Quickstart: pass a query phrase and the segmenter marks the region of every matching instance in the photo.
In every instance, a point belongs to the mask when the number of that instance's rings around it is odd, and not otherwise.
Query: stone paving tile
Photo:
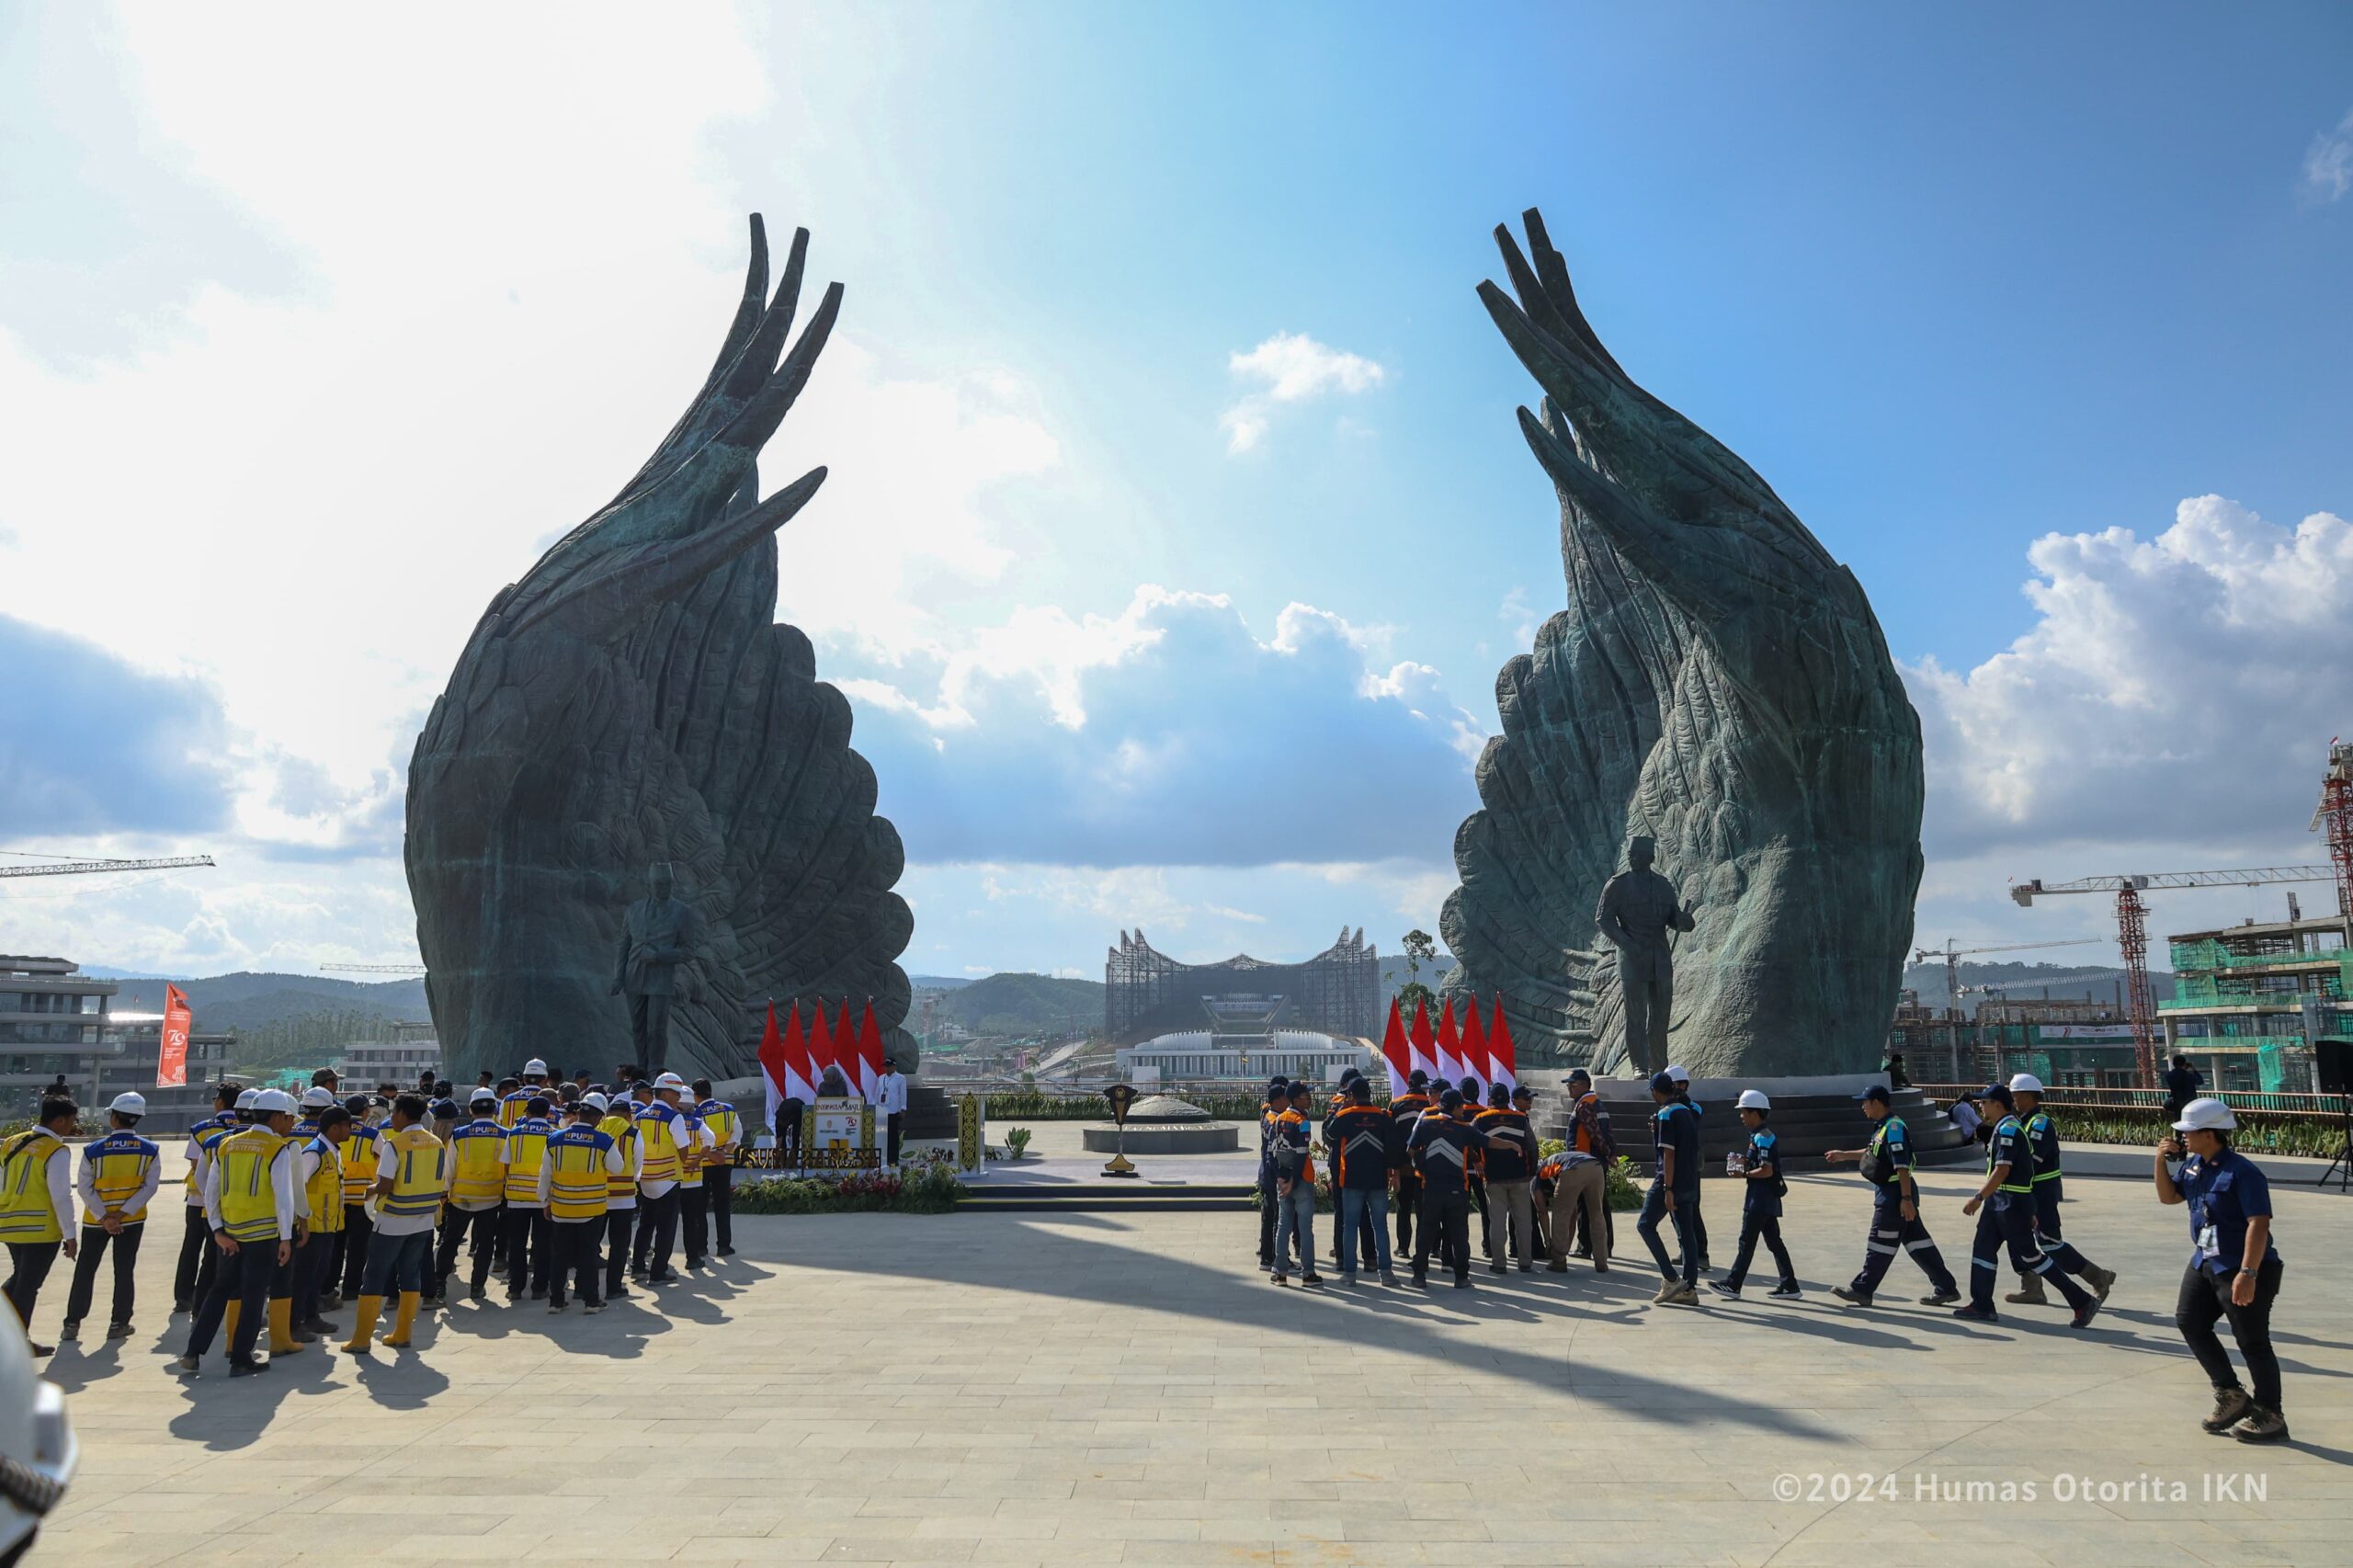
[[[30,1564],[506,1563],[554,1551],[587,1561],[1027,1565],[1169,1564],[1806,1564],[1962,1554],[2035,1563],[2353,1563],[2353,1202],[2283,1184],[2276,1188],[2289,1285],[2277,1317],[2297,1445],[2254,1450],[2199,1433],[2206,1392],[2170,1324],[2184,1227],[2137,1182],[2077,1180],[2066,1215],[2070,1238],[2125,1275],[2108,1312],[2086,1334],[2023,1308],[1984,1328],[1909,1303],[1924,1286],[1904,1260],[1880,1310],[1851,1313],[1826,1294],[1858,1265],[1868,1199],[1853,1179],[1801,1178],[1784,1226],[1809,1290],[1802,1301],[1650,1309],[1651,1272],[1630,1256],[1608,1276],[1478,1275],[1472,1291],[1275,1290],[1249,1267],[1253,1217],[1222,1214],[745,1219],[737,1256],[710,1277],[595,1318],[464,1302],[420,1328],[418,1349],[362,1361],[316,1346],[265,1378],[228,1382],[216,1355],[193,1384],[168,1374],[186,1322],[162,1319],[172,1248],[142,1257],[142,1331],[131,1341],[65,1349],[54,1361],[85,1448],[82,1471]],[[1966,1268],[1965,1175],[1932,1173],[1927,1218],[1950,1262]],[[2184,1481],[2192,1496],[2053,1497],[2059,1476]],[[1893,1477],[1897,1496],[1776,1497],[1781,1475]],[[1938,1485],[2035,1481],[2039,1500],[2006,1507],[1914,1495],[1915,1476]],[[1707,1193],[1716,1261],[1728,1263],[1739,1222],[1727,1191]],[[2261,1500],[2198,1500],[2209,1473],[2263,1477]],[[52,1329],[63,1280],[54,1281],[35,1326]]]

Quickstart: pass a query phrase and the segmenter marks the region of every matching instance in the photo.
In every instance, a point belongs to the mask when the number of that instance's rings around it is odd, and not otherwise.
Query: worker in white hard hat
[[[240,1086],[224,1080],[215,1085],[212,1113],[191,1123],[183,1153],[188,1166],[184,1181],[184,1231],[174,1276],[173,1315],[188,1313],[208,1290],[218,1249],[212,1244],[203,1205],[203,1183],[208,1141],[225,1136],[239,1125],[234,1110]]]
[[[1781,1238],[1779,1224],[1787,1186],[1775,1133],[1768,1126],[1772,1108],[1769,1096],[1762,1090],[1747,1089],[1738,1096],[1738,1113],[1748,1135],[1745,1146],[1733,1156],[1745,1186],[1743,1224],[1734,1262],[1724,1281],[1710,1281],[1710,1290],[1728,1300],[1738,1300],[1758,1242],[1762,1239],[1779,1269],[1779,1278],[1770,1296],[1793,1299],[1801,1293],[1791,1260]]]
[[[2235,1114],[2218,1097],[2190,1099],[2157,1149],[2153,1176],[2158,1198],[2165,1206],[2187,1204],[2194,1248],[2177,1296],[2176,1324],[2212,1386],[2215,1405],[2200,1425],[2210,1433],[2227,1433],[2244,1443],[2286,1441],[2279,1363],[2270,1343],[2269,1312],[2281,1285],[2282,1261],[2271,1236],[2273,1217],[2268,1180],[2259,1167],[2230,1146]],[[2241,1383],[2214,1327],[2226,1317],[2254,1384],[2251,1395]],[[2172,1160],[2183,1160],[2177,1174],[2169,1167]]]
[[[635,1240],[631,1275],[655,1286],[675,1281],[669,1264],[676,1245],[682,1204],[678,1185],[689,1149],[699,1155],[707,1133],[690,1122],[680,1103],[688,1085],[679,1074],[665,1071],[650,1085],[652,1100],[636,1113],[641,1143],[640,1223]]]
[[[79,1108],[69,1096],[46,1093],[39,1103],[34,1125],[0,1142],[0,1239],[6,1246],[12,1269],[0,1291],[15,1310],[36,1356],[53,1354],[54,1346],[30,1340],[30,1324],[39,1291],[61,1251],[70,1260],[78,1254],[71,1194],[71,1152],[65,1141],[78,1127]]]
[[[2052,1117],[2039,1107],[2044,1085],[2035,1075],[2020,1072],[2009,1080],[2008,1086],[2034,1162],[2032,1180],[2039,1246],[2057,1270],[2082,1278],[2101,1301],[2106,1301],[2118,1275],[2095,1264],[2062,1237],[2061,1204],[2063,1199],[2060,1138]],[[2041,1275],[2023,1272],[2018,1290],[2006,1294],[2005,1301],[2020,1304],[2048,1304]]]
[[[179,1369],[192,1375],[225,1323],[231,1376],[239,1377],[264,1370],[268,1365],[255,1355],[275,1276],[291,1264],[300,1216],[291,1131],[297,1108],[293,1097],[275,1089],[253,1092],[248,1125],[218,1144],[207,1174],[206,1202],[216,1244],[223,1255],[212,1290],[195,1312]]]
[[[143,1096],[131,1091],[116,1096],[108,1108],[109,1132],[85,1146],[76,1187],[83,1207],[79,1253],[60,1336],[62,1343],[78,1341],[81,1322],[92,1305],[100,1259],[113,1252],[112,1301],[108,1339],[124,1338],[131,1335],[135,1290],[135,1265],[150,1203],[160,1185],[160,1148],[135,1131],[147,1108]]]

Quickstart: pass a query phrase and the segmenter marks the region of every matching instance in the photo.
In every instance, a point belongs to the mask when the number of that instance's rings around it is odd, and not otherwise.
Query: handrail
[[[2344,1095],[2231,1090],[2213,1093],[2238,1113],[2261,1117],[2305,1117],[2335,1119],[2347,1115],[2349,1097]],[[2162,1089],[2092,1087],[2051,1085],[2040,1097],[2040,1104],[2049,1109],[2087,1111],[2116,1110],[2163,1110],[2168,1096]],[[1915,1084],[1915,1087],[1935,1099],[1949,1100],[1964,1094],[1974,1094],[1983,1085]]]

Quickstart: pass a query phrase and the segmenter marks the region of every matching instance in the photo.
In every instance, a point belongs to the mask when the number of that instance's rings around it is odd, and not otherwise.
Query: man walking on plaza
[[[2001,1111],[1987,1145],[1987,1176],[1982,1188],[1963,1207],[1964,1215],[1981,1216],[1973,1243],[1970,1301],[1953,1314],[1972,1322],[1997,1322],[1993,1295],[2004,1245],[2019,1272],[2043,1276],[2061,1291],[2073,1312],[2072,1327],[2087,1327],[2098,1311],[2098,1300],[2055,1268],[2037,1243],[2032,1182],[2034,1158],[2006,1085],[1990,1084],[1979,1098],[1995,1102]]]
[[[1388,1110],[1372,1105],[1370,1081],[1360,1075],[1350,1084],[1348,1102],[1325,1122],[1323,1140],[1333,1159],[1341,1284],[1353,1287],[1358,1281],[1358,1248],[1369,1235],[1371,1252],[1362,1259],[1368,1267],[1376,1265],[1382,1284],[1397,1285],[1389,1244],[1387,1206],[1395,1181],[1401,1144],[1395,1121]]]
[[[1675,1081],[1663,1070],[1653,1076],[1650,1086],[1656,1109],[1653,1118],[1655,1162],[1654,1175],[1636,1228],[1650,1250],[1665,1281],[1654,1299],[1654,1304],[1696,1305],[1699,1253],[1690,1224],[1699,1204],[1699,1149],[1697,1114],[1688,1101],[1678,1098]],[[1672,1220],[1680,1245],[1682,1272],[1679,1281],[1658,1234],[1663,1221]]]
[[[2118,1276],[2095,1264],[2063,1238],[2061,1206],[2064,1199],[2060,1140],[2052,1117],[2039,1108],[2043,1085],[2032,1074],[2017,1074],[2008,1085],[2033,1160],[2032,1183],[2038,1244],[2057,1270],[2084,1278],[2099,1300],[2105,1301]],[[2019,1290],[2006,1295],[2006,1301],[2022,1304],[2047,1304],[2041,1275],[2029,1273],[2021,1275]]]
[[[79,1251],[61,1332],[61,1342],[77,1341],[81,1322],[92,1305],[99,1262],[111,1249],[113,1256],[111,1315],[107,1338],[130,1336],[135,1299],[135,1265],[146,1221],[148,1205],[160,1184],[160,1149],[134,1131],[146,1110],[143,1096],[131,1092],[117,1096],[109,1108],[109,1133],[85,1146],[76,1187],[84,1206]]]
[[[1834,1287],[1832,1294],[1852,1305],[1869,1307],[1900,1245],[1928,1277],[1933,1290],[1921,1302],[1938,1307],[1960,1301],[1958,1287],[1921,1219],[1913,1173],[1914,1158],[1904,1121],[1892,1114],[1892,1098],[1883,1085],[1872,1085],[1859,1096],[1866,1118],[1875,1124],[1870,1142],[1863,1149],[1825,1151],[1826,1164],[1858,1163],[1862,1176],[1873,1187],[1874,1200],[1864,1266],[1849,1285]]]

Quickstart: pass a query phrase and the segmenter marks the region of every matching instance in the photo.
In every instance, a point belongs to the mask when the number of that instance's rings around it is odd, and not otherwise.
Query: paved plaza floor
[[[1631,1256],[1611,1274],[1477,1276],[1473,1290],[1275,1290],[1256,1268],[1252,1214],[745,1218],[736,1256],[706,1278],[594,1317],[463,1303],[420,1328],[417,1349],[361,1360],[313,1346],[264,1377],[229,1381],[215,1358],[193,1383],[169,1372],[186,1322],[165,1319],[171,1246],[161,1228],[142,1260],[139,1334],[62,1349],[49,1373],[67,1388],[85,1450],[80,1474],[32,1563],[534,1562],[587,1559],[993,1564],[2143,1563],[2353,1563],[2353,1199],[2283,1186],[2276,1191],[2287,1285],[2276,1321],[2295,1443],[2265,1449],[2201,1434],[2207,1390],[2170,1323],[2187,1227],[2138,1181],[2080,1180],[2065,1213],[2069,1235],[2123,1278],[2096,1326],[2071,1332],[2056,1309],[2013,1309],[1993,1328],[1909,1303],[1922,1282],[1904,1260],[1875,1311],[1845,1310],[1827,1292],[1859,1263],[1868,1195],[1850,1175],[1796,1181],[1787,1227],[1807,1291],[1802,1301],[1652,1309],[1652,1270]],[[1957,1269],[1967,1269],[1966,1172],[1931,1173],[1927,1221]],[[1733,1192],[1711,1181],[1706,1200],[1715,1262],[1728,1263],[1738,1228]],[[2034,1490],[2011,1504],[1941,1500],[1973,1481]],[[66,1281],[46,1290],[36,1327],[53,1332]]]

